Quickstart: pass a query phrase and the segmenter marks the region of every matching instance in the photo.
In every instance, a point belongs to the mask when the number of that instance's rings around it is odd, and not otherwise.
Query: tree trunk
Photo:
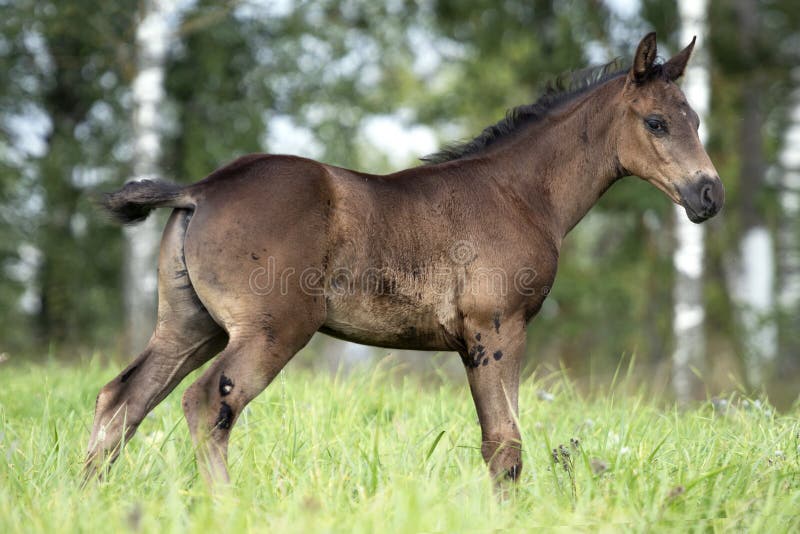
[[[673,354],[673,387],[676,398],[682,403],[700,395],[702,386],[693,369],[703,372],[705,361],[705,346],[704,325],[705,313],[702,284],[704,265],[704,227],[690,222],[681,207],[675,206],[674,214],[675,222],[676,248],[672,259],[676,270],[673,292],[674,305],[673,328],[675,348]],[[709,108],[710,92],[710,81],[705,40],[707,4],[705,0],[679,0],[678,5],[681,18],[681,45],[690,42],[693,36],[697,37],[694,55],[687,68],[683,88],[688,100],[700,117],[700,140],[705,143],[707,136],[705,123]]]
[[[134,147],[133,170],[134,180],[159,177],[159,166],[161,137],[159,115],[164,96],[164,61],[170,37],[167,21],[167,11],[171,2],[164,0],[140,0],[140,19],[136,34],[137,58],[137,70],[133,83],[133,135]],[[141,351],[149,338],[155,322],[157,279],[157,258],[160,234],[157,218],[151,216],[144,223],[125,228],[126,250],[124,288],[127,330],[127,347],[130,354]]]
[[[777,352],[777,330],[774,320],[774,254],[772,236],[757,205],[758,195],[764,184],[765,172],[762,131],[763,115],[760,105],[761,96],[764,92],[764,84],[762,76],[754,74],[745,76],[741,83],[743,116],[740,133],[740,167],[738,205],[741,232],[737,258],[731,262],[734,271],[728,280],[733,283],[730,291],[736,306],[737,321],[740,326],[743,354],[748,382],[755,387],[763,387],[771,377]],[[738,0],[737,7],[741,54],[755,70],[756,64],[753,54],[759,27],[758,5],[754,0]]]
[[[780,216],[778,234],[778,247],[780,252],[778,262],[778,303],[782,318],[782,326],[780,332],[780,348],[786,364],[797,364],[796,359],[800,352],[800,67],[796,67],[792,75],[794,87],[790,97],[789,123],[784,135],[783,145],[779,154]]]
[[[774,257],[772,236],[759,211],[756,200],[764,181],[763,144],[761,133],[762,116],[759,104],[761,85],[757,77],[743,81],[743,116],[741,134],[741,153],[739,204],[741,231],[737,258],[731,262],[734,271],[729,278],[731,285],[730,289],[736,308],[737,321],[740,327],[742,348],[748,382],[755,387],[762,387],[770,379],[777,353],[777,331],[774,319]]]
[[[80,90],[80,70],[70,63],[70,58],[79,57],[83,43],[68,33],[54,31],[47,36],[49,53],[53,60],[53,80],[43,99],[44,108],[52,123],[52,128],[46,138],[47,150],[39,164],[44,203],[43,216],[37,231],[36,244],[42,254],[42,262],[37,275],[40,297],[37,319],[38,333],[43,344],[81,343],[79,331],[80,293],[75,287],[74,273],[80,268],[80,260],[75,256],[76,240],[71,228],[71,223],[76,213],[81,193],[72,181],[72,174],[81,157],[80,148],[74,136],[75,127],[84,120],[92,104]]]

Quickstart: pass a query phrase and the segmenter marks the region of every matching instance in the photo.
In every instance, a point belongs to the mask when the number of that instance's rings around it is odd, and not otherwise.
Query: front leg
[[[521,365],[525,350],[525,323],[522,317],[505,317],[500,312],[481,319],[466,318],[464,326],[465,349],[460,354],[465,366],[470,387],[482,431],[482,455],[489,467],[491,475],[496,481],[505,476],[516,481],[522,469],[520,432],[517,426],[519,381]]]

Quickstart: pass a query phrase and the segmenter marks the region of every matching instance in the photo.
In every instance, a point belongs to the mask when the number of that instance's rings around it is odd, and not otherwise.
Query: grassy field
[[[230,456],[234,488],[212,498],[198,477],[180,405],[181,386],[146,420],[105,481],[80,490],[78,482],[97,389],[119,370],[92,361],[80,366],[0,364],[0,532],[240,532],[450,532],[525,531],[539,527],[567,527],[577,531],[746,530],[757,532],[799,531],[800,522],[800,409],[777,415],[765,404],[731,401],[725,415],[708,402],[685,410],[661,406],[644,395],[616,394],[614,389],[584,399],[566,380],[525,381],[520,395],[525,467],[518,486],[504,499],[496,498],[478,450],[479,429],[466,385],[405,376],[387,363],[338,377],[291,368],[248,408],[234,431]]]

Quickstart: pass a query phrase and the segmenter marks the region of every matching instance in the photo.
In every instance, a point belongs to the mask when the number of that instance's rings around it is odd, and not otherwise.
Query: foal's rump
[[[135,224],[144,220],[153,209],[163,207],[177,208],[183,215],[183,239],[179,246],[173,239],[169,248],[180,254],[194,290],[216,321],[227,329],[237,316],[248,316],[254,309],[254,301],[268,301],[272,310],[291,300],[289,293],[302,289],[311,296],[323,284],[333,202],[329,189],[330,173],[322,164],[303,158],[254,154],[239,158],[194,184],[183,186],[159,180],[131,181],[118,191],[107,194],[101,199],[101,204],[115,221],[125,224]],[[170,233],[171,223],[165,230],[161,248]]]
[[[332,203],[328,196],[326,169],[322,165],[304,159],[279,156],[252,156],[223,168],[189,188],[189,194],[197,202],[184,239],[184,252],[188,273],[195,290],[214,319],[228,330],[263,323],[268,315],[273,319],[295,315],[317,316],[324,313],[325,301],[322,291],[325,276]]]

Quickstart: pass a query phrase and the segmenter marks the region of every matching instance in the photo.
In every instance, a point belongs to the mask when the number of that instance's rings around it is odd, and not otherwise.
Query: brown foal
[[[463,360],[482,431],[482,454],[494,478],[518,478],[522,468],[520,434],[517,424],[519,378],[529,320],[538,312],[555,278],[562,239],[618,178],[635,174],[656,186],[685,209],[691,221],[702,222],[718,212],[724,201],[723,186],[697,135],[698,119],[675,82],[682,74],[695,42],[666,62],[656,63],[656,38],[652,33],[640,42],[631,68],[615,71],[607,67],[573,75],[568,87],[551,88],[534,104],[520,107],[472,141],[426,158],[428,164],[385,176],[370,175],[292,156],[246,155],[186,188],[158,181],[133,182],[104,198],[105,207],[122,223],[135,223],[157,207],[173,207],[160,247],[157,324],[146,348],[123,372],[99,391],[86,466],[87,477],[118,455],[121,442],[131,437],[142,420],[186,375],[216,355],[214,362],[183,395],[183,406],[202,474],[210,481],[229,481],[226,464],[229,435],[244,407],[262,392],[316,331],[359,343],[396,348],[457,351]]]

